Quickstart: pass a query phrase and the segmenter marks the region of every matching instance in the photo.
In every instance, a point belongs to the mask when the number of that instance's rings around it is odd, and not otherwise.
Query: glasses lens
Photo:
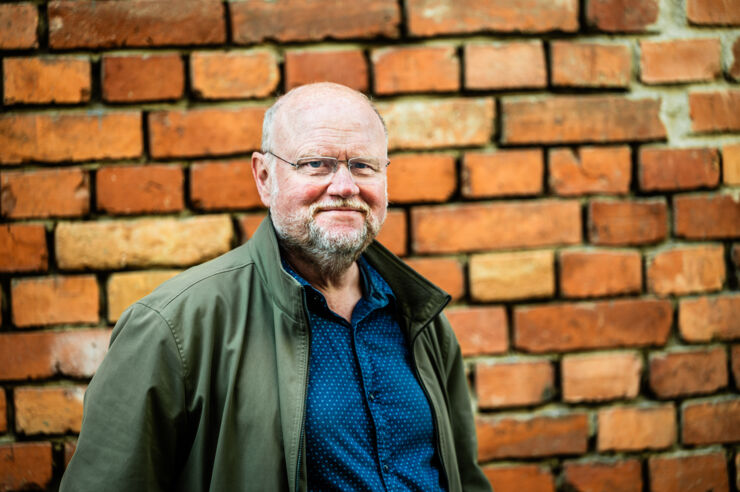
[[[348,164],[353,175],[360,177],[371,177],[377,175],[381,169],[380,160],[372,157],[356,157],[351,159]]]
[[[299,173],[309,176],[326,176],[333,173],[336,168],[337,160],[329,157],[310,157],[299,159],[296,163],[296,168]]]

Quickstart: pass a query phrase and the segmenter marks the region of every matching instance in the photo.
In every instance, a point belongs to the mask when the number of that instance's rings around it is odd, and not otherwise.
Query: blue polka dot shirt
[[[309,370],[305,432],[309,490],[435,491],[445,489],[435,445],[433,416],[426,396],[416,376],[409,347],[395,316],[395,296],[383,278],[361,257],[358,261],[364,295],[354,308],[350,323],[331,311],[323,296],[283,261],[284,268],[304,286],[311,330]]]

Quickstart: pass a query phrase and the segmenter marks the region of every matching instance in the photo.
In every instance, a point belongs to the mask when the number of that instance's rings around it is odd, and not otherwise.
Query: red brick
[[[554,479],[551,472],[548,468],[533,464],[531,465],[500,465],[483,467],[483,471],[493,488],[497,492],[518,492],[522,491],[555,492],[555,486]]]
[[[672,403],[662,405],[617,407],[601,409],[598,413],[598,429],[597,448],[600,452],[612,450],[619,451],[639,451],[649,449],[665,449],[676,443],[676,412]]]
[[[547,71],[545,65],[545,56],[541,41],[526,41],[524,42],[512,42],[481,44],[466,44],[464,53],[465,61],[465,87],[469,89],[487,89],[544,88],[547,84]]]
[[[199,209],[209,210],[220,209],[233,209],[261,207],[262,203],[252,176],[250,160],[235,160],[224,162],[201,162],[193,164],[190,171],[191,197],[194,206]]]
[[[38,20],[38,10],[35,4],[28,2],[19,2],[12,4],[4,4],[0,5],[0,48],[5,50],[14,49],[34,48],[38,46],[37,32]]]
[[[480,409],[540,404],[551,399],[554,393],[554,374],[552,363],[548,360],[536,360],[523,359],[511,361],[507,360],[492,363],[476,363],[475,389],[478,399],[478,405]]]
[[[217,52],[196,52],[191,54],[190,63],[193,90],[202,98],[209,99],[222,99],[264,97],[269,96],[277,87],[280,77],[275,54],[270,50],[258,49],[260,50]]]
[[[158,286],[165,281],[171,278],[180,272],[179,270],[158,270],[156,271],[132,272],[125,272],[112,274],[108,279],[107,288],[108,311],[107,316],[108,320],[112,323],[116,322],[125,309],[135,302],[152,292]]]
[[[0,490],[4,491],[33,488],[46,489],[51,482],[53,469],[52,446],[50,442],[25,442],[23,443],[7,443],[0,445]]]
[[[731,349],[731,363],[732,373],[735,384],[735,388],[740,389],[740,345],[733,345]]]
[[[740,185],[740,144],[731,144],[723,146],[722,151],[723,180],[724,184],[737,186]]]
[[[622,44],[608,44],[562,41],[552,41],[551,46],[552,83],[556,86],[571,87],[628,87],[632,74],[632,67],[630,47]]]
[[[586,7],[586,16],[588,24],[592,27],[602,31],[611,32],[644,32],[650,30],[658,19],[659,9],[659,0],[588,0]]]
[[[631,152],[628,146],[618,146],[616,147],[582,147],[576,152],[570,149],[562,148],[550,149],[549,154],[549,186],[558,195],[570,196],[586,194],[619,193],[625,193],[629,192],[631,177]]]
[[[0,177],[1,190],[0,195],[0,206],[2,216],[16,219],[38,217],[68,217],[84,215],[89,211],[89,178],[87,173],[79,168],[58,169],[20,172],[14,171],[4,171]]]
[[[391,203],[434,202],[443,202],[448,200],[455,191],[457,184],[455,160],[454,156],[447,154],[398,154],[390,156],[391,164],[387,169],[388,175],[388,196]]]
[[[46,434],[61,434],[69,431],[79,433],[82,419],[83,405],[85,386],[76,386],[69,386],[19,387],[14,389],[15,419],[16,430],[25,435]]]
[[[0,272],[24,272],[45,271],[48,267],[48,255],[44,225],[16,224],[1,224],[0,229],[0,251],[4,252],[0,257]]]
[[[622,461],[606,462],[596,461],[566,462],[563,466],[564,485],[575,492],[643,492],[641,464],[639,460],[631,459]]]
[[[184,94],[184,64],[179,54],[153,54],[151,55],[105,55],[102,59],[102,92],[104,100],[112,102],[137,102],[178,99]]]
[[[374,90],[378,94],[457,91],[459,87],[460,64],[454,46],[408,46],[406,47],[391,47],[374,50],[371,56],[374,70]]]
[[[713,349],[694,349],[666,352],[653,353],[650,357],[650,373],[649,380],[651,388],[659,398],[672,398],[690,395],[713,393],[727,385],[728,381],[726,354],[724,348],[715,348]]]
[[[710,81],[715,79],[721,74],[721,47],[719,38],[710,39],[678,39],[666,41],[654,41],[644,40],[640,42],[641,56],[640,60],[641,74],[641,81],[646,84],[656,84],[701,81]]]
[[[503,458],[535,457],[586,453],[589,430],[588,418],[586,414],[574,413],[561,415],[535,414],[520,414],[499,416],[491,418],[479,417],[476,423],[478,440],[478,457],[480,461]]]
[[[99,297],[97,281],[94,275],[81,275],[77,276],[64,276],[42,277],[23,279],[13,279],[11,286],[12,310],[14,325],[21,327],[74,323],[95,323],[99,321],[98,311]]]
[[[268,212],[256,212],[252,213],[246,214],[240,218],[239,222],[240,226],[241,236],[244,242],[253,236],[259,226],[266,217]],[[388,216],[395,215],[398,211],[390,210]],[[404,221],[404,230],[403,234],[405,237],[405,218]],[[404,249],[405,247],[405,241],[404,243]],[[387,218],[386,222],[388,222]]]
[[[699,133],[740,131],[740,89],[710,92],[695,92],[689,94],[690,117],[693,131]]]
[[[723,340],[740,339],[740,294],[734,293],[724,295],[686,299],[681,299],[679,305],[679,330],[682,338],[690,342],[707,342],[714,339]]]
[[[5,433],[7,430],[7,406],[5,393],[3,389],[0,393],[0,433]]]
[[[481,254],[472,256],[470,260],[469,271],[471,295],[473,299],[481,301],[506,300],[549,297],[555,294],[554,251],[534,251],[525,251]]]
[[[740,398],[730,397],[717,400],[709,401],[687,402],[682,405],[682,426],[681,433],[683,445],[705,445],[719,443],[731,443],[740,441]]]
[[[640,293],[642,285],[642,265],[640,252],[634,251],[615,251],[595,250],[569,251],[565,250],[560,255],[560,284],[561,294],[566,297],[593,297],[633,293]]]
[[[716,187],[719,182],[720,167],[718,150],[709,148],[665,149],[660,148],[642,148],[639,153],[639,180],[641,189],[653,191],[666,191],[691,189],[703,187]]]
[[[720,195],[702,195],[674,196],[675,236],[699,239],[712,239],[730,237],[740,237],[740,196],[731,194],[724,194]]]
[[[261,138],[262,122],[266,107],[242,107],[225,109],[217,108],[194,109],[186,111],[179,110],[154,112],[149,114],[150,149],[152,156],[156,158],[205,156],[241,153],[260,148]]]
[[[89,101],[91,90],[91,72],[89,59],[85,57],[40,57],[38,58],[7,58],[3,59],[4,83],[4,100],[5,104],[26,103],[77,103]]]
[[[453,301],[460,299],[465,293],[465,282],[463,272],[463,267],[458,259],[452,258],[427,257],[429,258],[410,258],[405,260],[408,265],[430,281],[451,295]]]
[[[97,193],[97,205],[98,209],[114,214],[131,214],[151,212],[169,212],[183,210],[183,171],[178,165],[147,165],[145,166],[117,166],[103,167],[98,170],[96,175]]]
[[[729,490],[727,467],[724,452],[687,454],[667,456],[651,456],[648,460],[650,480],[650,492],[677,492],[710,491],[720,492]]]
[[[290,51],[285,54],[285,80],[286,90],[309,83],[326,81],[338,83],[365,92],[368,88],[368,69],[366,60],[361,50],[353,49],[354,50],[310,51],[305,50],[295,51]]]
[[[412,226],[413,248],[415,252],[424,253],[438,252],[443,253],[524,247],[534,247],[563,244],[576,244],[581,242],[580,205],[575,201],[537,200],[539,201],[454,205],[442,207],[414,207],[411,212]]]
[[[552,31],[575,32],[578,28],[578,2],[574,0],[555,2],[547,0],[529,0],[522,2],[513,2],[506,0],[494,0],[486,2],[480,2],[476,0],[410,0],[406,3],[409,33],[413,36],[433,36],[439,34],[469,33],[485,31],[510,32],[527,32],[532,33]]]
[[[389,210],[384,224],[376,239],[397,256],[404,256],[407,252],[407,225],[406,212],[401,209],[394,210]]]
[[[472,306],[468,307],[455,307],[447,309],[445,313],[459,342],[463,356],[467,357],[471,356],[497,354],[506,352],[508,348],[507,314],[504,308],[500,306]]]
[[[740,0],[687,0],[687,16],[689,23],[693,24],[710,25],[740,25]]]
[[[537,149],[498,150],[494,152],[470,152],[465,154],[463,162],[462,177],[462,192],[463,196],[474,198],[500,196],[537,194],[542,192],[542,187],[544,167],[542,150]]]
[[[92,376],[102,360],[108,346],[111,331],[106,329],[78,329],[64,331],[50,332],[4,333],[0,334],[0,358],[6,362],[0,369],[0,380],[16,380],[49,378],[57,376],[65,376],[77,378],[88,378]]]
[[[72,442],[68,441],[64,441],[64,464],[65,470],[68,465],[75,451],[76,447],[76,441]]]
[[[660,108],[660,99],[628,99],[621,96],[557,96],[549,98],[504,100],[502,104],[502,142],[510,144],[531,143],[554,143],[645,141],[665,139],[666,130],[659,116]]]
[[[567,351],[604,348],[664,345],[667,341],[672,323],[673,311],[670,301],[649,299],[631,299],[623,300],[546,305],[515,308],[514,315],[515,336],[514,344],[517,348],[529,352]]]
[[[450,99],[424,100],[399,100],[391,102],[380,102],[377,106],[387,125],[389,132],[389,149],[428,149],[453,146],[484,145],[490,142],[494,130],[495,108],[493,98],[452,98]],[[456,122],[452,126],[449,122]]]
[[[600,401],[619,399],[632,399],[638,395],[640,387],[640,381],[643,364],[639,353],[633,352],[615,352],[609,353],[574,355],[568,355],[563,358],[561,364],[561,371],[563,398],[566,402]]]
[[[677,247],[648,257],[646,270],[648,290],[659,295],[682,295],[692,293],[721,290],[725,279],[725,268],[723,256],[724,250],[721,245],[702,245]]]
[[[740,37],[738,37],[733,44],[732,49],[732,57],[733,61],[732,65],[728,69],[728,75],[733,79],[740,82]]]
[[[49,43],[53,49],[129,47],[218,44],[226,41],[225,13],[223,4],[215,0],[180,1],[175,9],[170,3],[147,0],[136,0],[123,3],[114,1],[51,1],[48,6],[49,28]]]
[[[328,38],[337,39],[372,38],[379,36],[394,38],[399,36],[400,13],[398,4],[393,0],[375,0],[371,2],[345,2],[341,0],[320,0],[309,2],[298,0],[289,0],[278,2],[236,2],[228,4],[230,10],[234,43],[240,44],[250,44],[268,40],[274,40],[279,42],[298,41],[315,41]]]
[[[619,245],[639,245],[659,242],[666,238],[668,225],[667,218],[667,207],[664,199],[650,199],[637,201],[629,200],[619,201],[595,200],[591,201],[588,207],[588,221],[589,239],[593,244],[614,246]]]

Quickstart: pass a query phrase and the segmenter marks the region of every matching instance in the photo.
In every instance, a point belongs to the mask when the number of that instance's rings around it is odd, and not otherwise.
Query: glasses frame
[[[360,159],[364,157],[353,157],[347,160],[342,160],[327,156],[310,156],[305,159],[315,158],[332,159],[337,162],[332,172],[324,176],[313,176],[316,178],[321,178],[331,176],[335,174],[339,167],[339,163],[342,162],[346,163],[348,170],[354,179],[361,178],[372,178],[376,176],[357,176],[353,174],[349,163],[355,159]],[[287,164],[291,165],[296,171],[299,169],[298,163],[295,163],[281,157],[271,151],[264,151],[263,154],[270,154]],[[390,164],[390,160],[386,158],[385,167],[387,168]],[[377,171],[377,175],[381,175],[384,168],[382,167]]]

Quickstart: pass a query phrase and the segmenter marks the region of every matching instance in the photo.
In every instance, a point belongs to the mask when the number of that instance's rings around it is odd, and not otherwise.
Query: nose
[[[336,172],[331,175],[331,180],[327,191],[329,194],[344,197],[350,197],[359,194],[359,189],[346,163],[341,163],[337,168]]]

